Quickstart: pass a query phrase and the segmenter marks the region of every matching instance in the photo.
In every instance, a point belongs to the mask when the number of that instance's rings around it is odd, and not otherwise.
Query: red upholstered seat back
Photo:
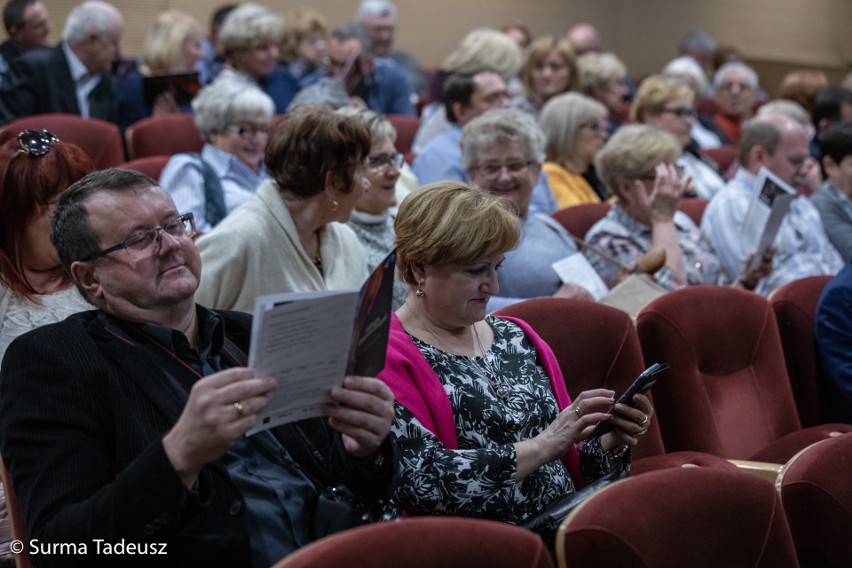
[[[123,163],[120,167],[128,169],[132,169],[141,172],[155,180],[159,179],[160,174],[171,156],[163,155],[159,156],[150,156],[133,160]]]
[[[769,481],[750,474],[728,469],[699,467],[666,469],[628,478],[595,494],[563,522],[557,535],[556,547],[560,568],[665,567],[714,568],[720,567],[759,568],[793,568],[798,566],[789,527],[784,516],[779,496]]]
[[[530,299],[500,310],[496,314],[517,317],[529,323],[554,351],[564,376],[568,392],[574,398],[582,391],[597,388],[607,388],[615,390],[618,397],[645,367],[635,328],[629,316],[621,310],[592,302],[560,298]],[[658,422],[653,421],[648,433],[634,450],[634,459],[664,453]]]
[[[791,282],[775,290],[770,297],[770,303],[775,314],[783,347],[786,365],[791,382],[799,417],[803,426],[810,426],[827,422],[829,418],[829,391],[820,364],[814,337],[815,314],[821,292],[831,278],[830,276],[814,276]]]
[[[714,286],[695,286],[669,293],[655,300],[641,311],[636,323],[645,361],[669,362],[671,369],[653,388],[664,442],[668,451],[690,450],[707,452],[731,459],[747,459],[782,436],[800,429],[774,315],[766,299],[754,293],[728,287]]]
[[[419,517],[358,527],[322,539],[297,551],[273,566],[273,568],[335,568],[348,567],[369,568],[426,568],[449,567],[530,568],[553,568],[553,561],[542,540],[537,534],[511,524],[477,519],[437,516],[433,517]]]
[[[158,155],[170,155],[189,152],[200,152],[203,146],[203,142],[195,126],[193,114],[189,113],[171,113],[144,118],[129,126],[125,133],[127,140],[129,158],[134,159]]]
[[[841,436],[821,441],[809,447],[788,463],[781,477],[781,496],[790,525],[800,562],[804,566],[818,566],[824,568],[839,568],[849,566],[852,556],[852,483],[852,432]]]
[[[116,166],[125,161],[124,151],[120,133],[117,125],[97,118],[83,118],[78,115],[58,113],[49,113],[30,116],[18,119],[7,124],[3,129],[16,136],[20,131],[28,129],[41,132],[44,128],[56,135],[61,141],[72,143],[80,147],[90,158],[97,169],[102,169]]]
[[[411,152],[413,141],[420,124],[420,119],[412,116],[390,114],[385,117],[394,127],[397,133],[397,138],[395,144],[396,150],[404,155]]]
[[[708,203],[707,199],[696,197],[691,198],[685,198],[680,201],[679,210],[687,214],[696,225],[700,225],[704,210],[705,210]]]
[[[587,204],[582,204],[564,208],[553,213],[552,217],[565,227],[567,231],[578,238],[583,239],[588,231],[596,222],[607,214],[610,206],[608,203],[591,203]]]

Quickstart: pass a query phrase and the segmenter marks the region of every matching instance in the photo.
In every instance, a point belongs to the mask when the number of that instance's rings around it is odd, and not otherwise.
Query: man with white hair
[[[363,0],[360,5],[356,14],[356,22],[367,30],[371,36],[372,46],[372,54],[376,57],[383,57],[393,59],[399,67],[405,71],[413,91],[418,94],[425,93],[427,87],[425,78],[418,62],[412,55],[406,52],[394,49],[395,32],[398,19],[396,5],[388,0]]]
[[[748,258],[755,251],[749,250],[740,237],[759,170],[764,167],[800,193],[791,203],[773,244],[773,268],[770,274],[755,282],[742,281],[744,286],[764,295],[793,280],[816,275],[835,275],[843,266],[843,260],[826,235],[819,213],[805,193],[810,164],[809,141],[804,127],[793,119],[782,115],[769,115],[756,118],[747,123],[740,142],[740,167],[726,187],[712,198],[703,215],[701,226],[703,236],[712,245],[730,281],[736,280],[741,274]]]
[[[727,143],[738,144],[743,130],[743,124],[753,116],[759,87],[758,76],[754,69],[739,61],[733,61],[725,64],[718,69],[713,79],[715,98],[718,109],[713,118],[716,124],[727,139]]]
[[[88,0],[73,8],[66,19],[61,42],[53,48],[29,52],[13,63],[0,88],[0,122],[6,122],[29,115],[45,113],[66,113],[115,121],[114,94],[109,74],[115,61],[120,58],[120,48],[123,32],[122,14],[111,4],[98,0]]]

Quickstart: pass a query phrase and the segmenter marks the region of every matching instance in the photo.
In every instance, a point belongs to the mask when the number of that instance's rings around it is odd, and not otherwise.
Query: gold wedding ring
[[[648,417],[647,415],[643,415],[643,419],[639,424],[640,426],[644,426],[648,421]]]
[[[584,413],[583,412],[581,409],[579,403],[578,405],[574,410],[578,417],[578,418],[583,416]]]
[[[244,409],[242,404],[239,402],[234,402],[233,405],[237,412],[239,418],[243,417],[244,413]]]

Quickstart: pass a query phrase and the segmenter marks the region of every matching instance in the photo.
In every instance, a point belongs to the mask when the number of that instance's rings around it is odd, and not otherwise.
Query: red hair
[[[67,187],[95,169],[90,159],[83,150],[74,144],[58,142],[51,143],[46,154],[38,157],[22,152],[16,136],[0,143],[0,283],[8,287],[15,295],[37,303],[38,292],[34,290],[25,277],[22,259],[20,254],[28,226],[49,207],[52,201]]]

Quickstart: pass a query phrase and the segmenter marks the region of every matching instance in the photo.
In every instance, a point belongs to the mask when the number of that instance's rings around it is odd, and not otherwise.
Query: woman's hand
[[[775,252],[775,248],[769,248],[765,253],[756,267],[743,273],[735,284],[739,284],[739,286],[747,290],[754,290],[761,279],[769,275],[773,269],[773,257]],[[751,265],[754,255],[754,253],[747,258],[745,266],[747,267]]]
[[[653,408],[648,398],[641,394],[635,394],[633,400],[636,404],[636,408],[623,404],[616,404],[606,419],[614,428],[611,432],[601,437],[601,444],[604,450],[612,452],[613,450],[625,445],[632,447],[636,445],[641,437],[647,433],[654,413]]]
[[[594,389],[580,393],[571,405],[562,410],[555,420],[540,434],[531,440],[527,440],[515,444],[517,457],[516,481],[520,481],[546,463],[562,457],[568,450],[570,446],[590,437],[596,425],[608,417],[607,412],[614,403],[614,391],[603,389]]]
[[[682,197],[691,188],[691,178],[680,178],[675,165],[660,163],[655,168],[656,177],[654,181],[654,185],[647,202],[652,222],[668,222],[672,220]]]

